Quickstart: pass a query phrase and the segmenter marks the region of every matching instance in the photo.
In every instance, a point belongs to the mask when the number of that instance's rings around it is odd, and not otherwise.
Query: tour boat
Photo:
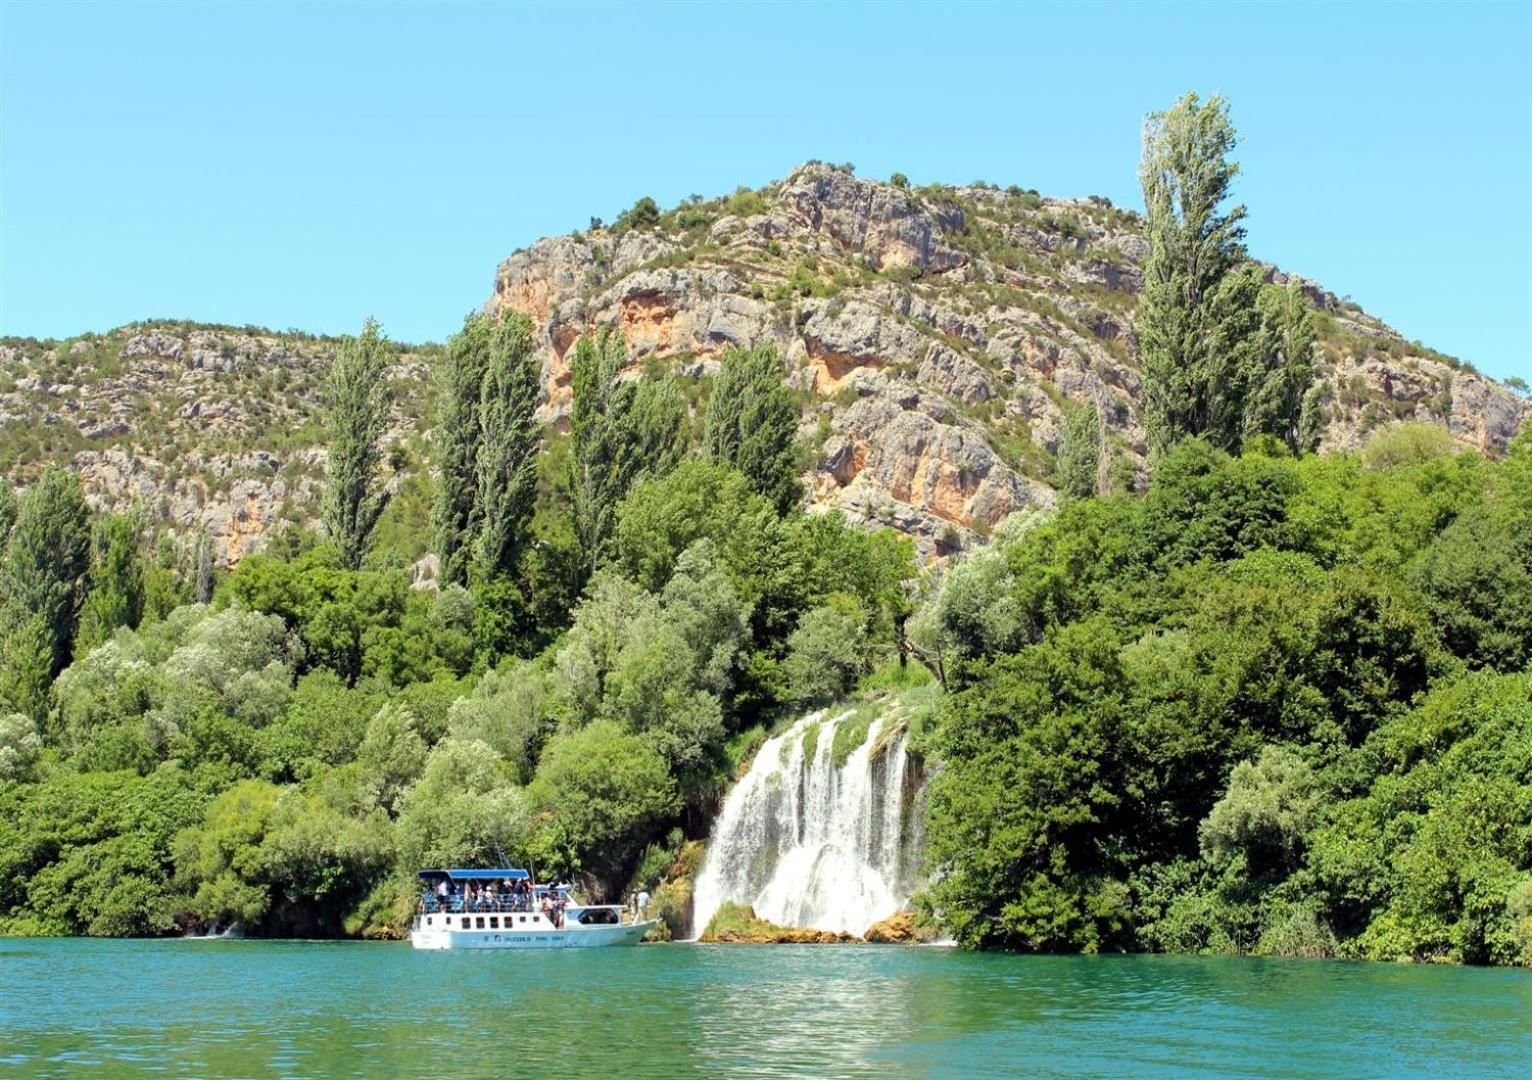
[[[574,948],[637,944],[658,920],[625,921],[628,915],[621,905],[586,905],[573,902],[568,885],[534,884],[526,870],[500,867],[496,869],[441,869],[420,871],[422,894],[410,935],[412,945],[417,949]]]

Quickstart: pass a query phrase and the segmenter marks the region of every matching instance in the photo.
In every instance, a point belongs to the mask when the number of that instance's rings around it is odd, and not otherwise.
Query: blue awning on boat
[[[497,880],[506,879],[517,880],[530,878],[529,873],[525,869],[507,868],[497,869],[444,869],[422,870],[418,875],[421,880],[437,880],[446,879],[454,881],[465,880]]]

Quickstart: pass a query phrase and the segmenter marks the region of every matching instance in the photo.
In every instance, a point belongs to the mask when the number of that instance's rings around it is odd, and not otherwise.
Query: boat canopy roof
[[[421,870],[418,875],[421,880],[432,881],[445,879],[454,881],[471,880],[500,880],[505,879],[516,880],[527,879],[531,876],[526,870],[513,868],[500,868],[496,869],[441,869]]]

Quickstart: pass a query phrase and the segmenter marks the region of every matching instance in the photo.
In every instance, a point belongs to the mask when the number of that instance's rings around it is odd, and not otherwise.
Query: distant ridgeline
[[[416,869],[513,863],[602,900],[649,892],[664,935],[783,940],[948,937],[965,947],[1053,951],[1151,950],[1532,964],[1532,442],[1523,392],[1407,341],[1349,303],[1247,258],[1237,209],[1225,207],[1232,133],[1223,104],[1188,98],[1149,123],[1143,170],[1147,214],[982,185],[917,188],[811,162],[769,187],[665,210],[643,199],[611,226],[537,243],[500,266],[491,301],[442,347],[393,345],[371,323],[354,339],[157,322],[59,343],[5,339],[0,350],[0,694],[0,933],[397,936],[413,914]],[[1226,166],[1188,178],[1175,163],[1196,158]]]

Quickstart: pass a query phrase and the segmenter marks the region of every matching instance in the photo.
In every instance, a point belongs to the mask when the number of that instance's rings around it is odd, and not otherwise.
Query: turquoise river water
[[[1219,1077],[1532,1076],[1532,972],[1329,962],[1157,957],[1018,957],[892,946],[664,946],[568,952],[419,953],[399,944],[239,941],[0,940],[0,1076],[421,1076],[479,1080],[539,1073],[558,1076],[1215,1076]]]

